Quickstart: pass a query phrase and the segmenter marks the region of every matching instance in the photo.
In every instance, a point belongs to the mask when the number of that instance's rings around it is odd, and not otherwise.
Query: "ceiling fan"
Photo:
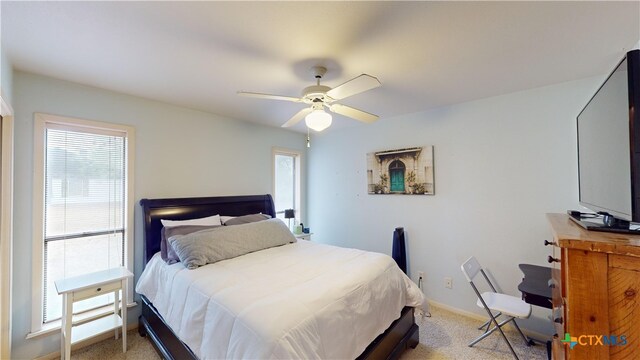
[[[238,93],[239,95],[267,99],[288,101],[308,104],[310,106],[301,110],[281,126],[288,127],[295,125],[304,118],[307,126],[316,131],[321,131],[329,127],[332,122],[332,116],[328,113],[324,111],[324,107],[328,108],[331,112],[346,116],[367,123],[371,123],[377,120],[379,116],[342,104],[336,103],[336,101],[373,89],[382,85],[377,78],[366,74],[362,74],[334,88],[329,87],[324,85],[320,85],[320,80],[328,70],[324,67],[320,66],[314,66],[312,70],[317,82],[316,84],[305,88],[302,92],[302,97],[295,97],[240,91]]]

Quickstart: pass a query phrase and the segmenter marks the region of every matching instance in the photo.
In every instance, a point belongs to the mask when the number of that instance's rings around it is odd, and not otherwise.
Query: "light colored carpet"
[[[148,337],[141,337],[138,333],[137,329],[127,332],[127,353],[122,353],[122,340],[113,338],[88,346],[84,348],[72,351],[71,360],[101,360],[105,359],[116,360],[152,360],[161,359],[148,339]]]
[[[501,336],[496,332],[471,348],[467,347],[468,342],[482,334],[482,330],[476,330],[481,324],[476,320],[435,307],[431,307],[432,318],[415,317],[420,329],[420,342],[416,348],[405,351],[400,360],[429,359],[514,359]],[[139,336],[136,329],[128,332],[128,342],[127,353],[122,354],[121,340],[110,339],[85,348],[77,350],[72,353],[72,359],[79,360],[113,359],[148,360],[160,359],[148,339]],[[524,342],[514,330],[506,333],[520,359],[546,359],[546,347],[540,344],[530,347],[525,346]]]

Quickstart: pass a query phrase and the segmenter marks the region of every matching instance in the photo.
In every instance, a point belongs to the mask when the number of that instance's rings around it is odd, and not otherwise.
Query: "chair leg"
[[[487,328],[485,331],[485,332],[489,330],[489,326],[493,320],[489,319],[479,327],[478,326],[478,330],[481,330],[485,328],[485,325]],[[502,314],[503,313],[499,312],[493,317],[497,318],[502,315]]]
[[[494,327],[489,330],[489,329],[486,330],[484,334],[474,340],[470,343],[467,345],[470,347],[474,346],[477,343],[483,339],[490,335],[497,330],[497,327],[494,326]],[[510,318],[504,320],[498,324],[499,327],[503,326],[503,325],[512,320],[512,318]]]
[[[487,305],[482,296],[475,285],[471,280],[469,285],[471,285],[478,298],[481,302],[487,313],[496,326],[497,330],[501,333],[502,336],[516,360],[519,360],[518,356],[505,335],[500,326],[501,326],[496,319]],[[481,271],[484,275],[484,271]]]
[[[492,321],[493,320],[489,319],[479,327],[478,326],[478,330],[483,330],[484,328],[489,326]]]
[[[507,344],[512,353],[516,360],[520,360],[519,359],[515,351],[511,345],[509,341],[504,333],[500,327],[498,329],[500,332],[503,338]]]
[[[495,332],[496,329],[497,331],[497,327],[494,326],[491,330],[484,333],[480,336],[467,345],[470,347],[472,347],[477,343],[490,335]]]
[[[485,333],[489,332],[491,323],[487,323],[486,328],[484,331]]]
[[[497,330],[499,331],[516,360],[520,360],[516,353],[506,336],[501,328],[501,326],[514,319],[510,317],[499,323],[497,321],[489,311],[488,311],[492,321],[496,324],[490,331],[485,333],[468,345],[470,347],[471,347],[481,340],[485,338]]]
[[[530,339],[526,336],[523,333],[519,327],[514,317],[513,322],[513,323],[515,327],[525,342],[527,346],[529,346],[534,345],[533,340]]]

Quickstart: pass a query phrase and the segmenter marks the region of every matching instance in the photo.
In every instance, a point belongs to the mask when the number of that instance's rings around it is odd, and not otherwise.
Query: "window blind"
[[[295,209],[296,199],[296,190],[295,186],[296,182],[295,156],[280,154],[275,154],[275,208],[277,217],[284,218],[284,209]]]
[[[126,142],[126,134],[112,131],[107,132],[88,128],[47,124],[45,146],[44,253],[44,323],[61,317],[61,298],[56,291],[54,281],[60,279],[124,265],[125,237]],[[113,302],[112,294],[90,299],[74,304],[75,313],[106,305]]]

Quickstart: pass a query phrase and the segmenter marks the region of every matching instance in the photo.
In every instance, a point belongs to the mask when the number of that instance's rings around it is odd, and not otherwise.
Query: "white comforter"
[[[305,241],[296,243],[259,251],[188,271],[181,263],[166,265],[157,253],[147,265],[136,286],[136,291],[149,299],[181,340],[186,343],[200,359],[354,359],[399,316],[403,306],[422,306],[423,295],[414,283],[401,271],[390,257],[382,254],[342,248]]]

